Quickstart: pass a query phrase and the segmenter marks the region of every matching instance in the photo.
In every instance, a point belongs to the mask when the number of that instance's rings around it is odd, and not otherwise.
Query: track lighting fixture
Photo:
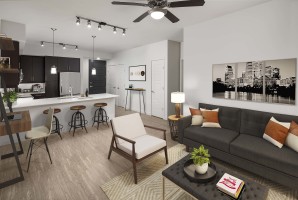
[[[80,24],[80,18],[78,16],[76,20],[76,25],[79,26]]]
[[[94,23],[99,25],[97,26],[98,30],[101,30],[102,28],[102,26],[108,26],[112,28],[113,28],[113,33],[115,34],[117,33],[117,29],[124,31],[122,33],[123,36],[126,35],[126,28],[121,27],[109,24],[105,22],[99,21],[98,21],[91,19],[79,16],[76,16],[76,24],[79,25],[80,25],[80,21],[82,20],[86,20],[87,22],[87,26],[90,30],[92,28],[92,24],[90,23]]]
[[[90,29],[92,27],[91,22],[92,21],[88,20],[87,25],[88,28]]]
[[[54,43],[56,42],[52,43],[54,42],[41,41],[41,46],[44,47],[46,43],[47,44],[51,44],[58,45],[62,46],[62,49],[64,49],[68,48],[68,50],[70,46],[71,47],[75,49],[76,50],[78,50],[78,45],[69,44],[61,43]]]

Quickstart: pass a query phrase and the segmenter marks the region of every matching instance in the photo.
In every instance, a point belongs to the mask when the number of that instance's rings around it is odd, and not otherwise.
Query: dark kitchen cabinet
[[[20,66],[22,70],[23,76],[22,84],[23,83],[44,83],[45,81],[45,58],[40,56],[32,56],[24,55],[20,57]]]
[[[58,72],[80,72],[80,59],[78,58],[70,58],[62,57],[58,57]]]
[[[45,59],[45,90],[46,98],[58,97],[59,95],[58,77],[58,73],[56,74],[51,74],[51,68],[54,64],[57,68],[58,61],[57,57],[52,57],[46,56]]]
[[[14,69],[19,69],[19,64],[20,60],[19,53],[19,42],[17,41],[13,41],[14,49],[15,50],[9,51],[2,50],[1,53],[1,57],[10,57],[10,67]],[[17,88],[17,87],[19,83],[19,74],[6,74],[4,78],[6,83],[7,88]]]
[[[102,61],[94,60],[92,63],[92,60],[89,60],[89,93],[91,94],[95,94],[106,93],[106,61]],[[96,70],[96,75],[92,75],[92,70],[93,66]]]

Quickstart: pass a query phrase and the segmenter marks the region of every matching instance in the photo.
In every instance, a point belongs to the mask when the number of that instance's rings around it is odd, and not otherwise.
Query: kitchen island
[[[61,109],[61,112],[56,114],[58,118],[61,125],[63,125],[62,133],[68,131],[70,127],[69,127],[68,123],[71,121],[71,117],[74,111],[70,110],[70,107],[76,105],[83,105],[87,108],[81,111],[85,116],[85,118],[88,122],[87,126],[89,127],[92,126],[93,121],[92,120],[95,110],[94,103],[107,103],[107,107],[104,107],[110,119],[115,118],[115,99],[119,96],[111,94],[105,93],[103,94],[98,94],[90,95],[87,97],[74,96],[72,97],[68,96],[64,97],[60,97],[40,99],[26,98],[19,98],[16,103],[14,103],[12,107],[14,112],[21,111],[29,110],[32,122],[32,127],[40,126],[45,124],[46,115],[42,112],[50,107]],[[0,146],[9,143],[9,140],[7,136],[0,137]],[[24,133],[21,133],[21,138],[24,139]]]

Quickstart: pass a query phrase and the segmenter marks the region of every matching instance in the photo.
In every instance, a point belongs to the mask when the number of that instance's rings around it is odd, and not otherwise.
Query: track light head
[[[78,50],[78,46],[75,46],[75,50],[77,51]]]
[[[63,48],[64,51],[66,49],[66,45],[64,43],[62,48]]]
[[[45,42],[41,41],[41,46],[44,47],[44,43]]]
[[[125,36],[126,34],[126,29],[123,29],[122,35]]]
[[[101,30],[102,28],[101,24],[99,22],[98,26],[98,30]]]
[[[117,30],[115,26],[113,29],[113,33],[116,34],[117,32]]]
[[[92,27],[91,22],[89,19],[87,22],[87,27],[90,29]]]
[[[76,25],[79,26],[80,24],[80,18],[78,16],[76,20]]]

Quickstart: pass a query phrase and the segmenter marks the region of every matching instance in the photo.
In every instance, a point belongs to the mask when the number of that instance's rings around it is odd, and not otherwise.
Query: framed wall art
[[[296,77],[297,58],[291,59],[270,60],[241,62],[237,63],[215,64],[213,66],[213,97],[219,98],[259,102],[276,103],[295,105]]]
[[[129,69],[129,81],[146,81],[146,65],[141,65],[137,66],[130,66]]]

